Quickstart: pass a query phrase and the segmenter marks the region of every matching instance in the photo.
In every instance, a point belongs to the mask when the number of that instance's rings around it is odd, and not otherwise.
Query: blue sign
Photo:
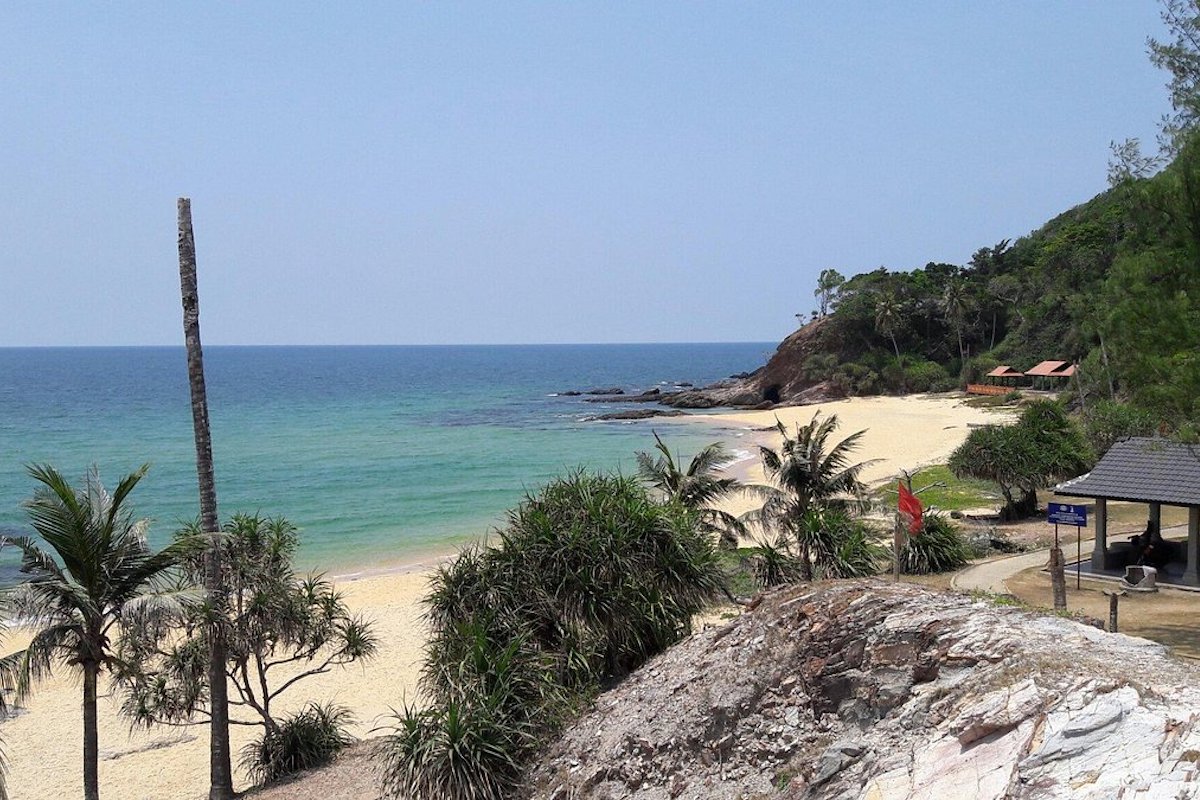
[[[1075,505],[1059,503],[1047,503],[1047,521],[1050,523],[1070,525],[1078,527],[1083,527],[1087,525],[1087,507],[1083,505]]]

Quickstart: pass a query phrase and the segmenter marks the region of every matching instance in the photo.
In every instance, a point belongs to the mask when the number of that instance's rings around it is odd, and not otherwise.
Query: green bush
[[[1148,412],[1130,405],[1109,400],[1104,400],[1089,406],[1083,419],[1085,435],[1097,454],[1103,455],[1116,441],[1133,436],[1151,436],[1156,430],[1156,419]]]
[[[381,781],[384,796],[422,800],[502,800],[511,796],[520,783],[522,764],[519,755],[537,735],[528,725],[516,725],[502,714],[496,704],[469,706],[453,700],[423,711],[407,706],[395,714],[398,724],[389,739]]]
[[[956,526],[942,514],[925,513],[920,533],[908,537],[905,545],[901,550],[901,570],[907,574],[926,574],[953,571],[965,566],[969,560],[969,547]]]
[[[802,573],[799,561],[791,554],[787,537],[782,535],[774,543],[765,540],[760,544],[754,567],[755,578],[759,586],[766,588],[797,582],[801,579]]]
[[[344,729],[354,721],[351,712],[346,708],[329,704],[324,705],[310,704],[297,714],[284,718],[276,729],[270,730],[243,748],[240,761],[254,782],[260,784],[267,784],[286,776],[327,764],[343,749],[355,740]]]
[[[574,710],[600,689],[691,632],[691,618],[722,588],[722,572],[712,539],[697,528],[695,516],[677,504],[658,504],[635,478],[577,472],[553,482],[510,512],[496,548],[469,548],[438,570],[426,601],[430,631],[421,685],[432,701],[427,710],[402,709],[384,756],[385,791],[414,800],[503,797],[512,791],[522,766]]]
[[[863,521],[838,511],[828,511],[810,516],[816,526],[809,535],[813,542],[813,551],[820,554],[818,561],[821,577],[838,578],[865,577],[879,572],[881,562],[886,558],[886,549],[875,543],[875,532]]]
[[[994,356],[987,354],[983,354],[967,360],[962,369],[961,377],[968,383],[977,383],[983,380],[987,373],[999,366],[999,362]]]
[[[936,388],[946,385],[948,381],[952,388],[958,384],[941,365],[929,360],[916,360],[904,364],[904,379],[908,391],[915,392],[943,391],[948,390]]]

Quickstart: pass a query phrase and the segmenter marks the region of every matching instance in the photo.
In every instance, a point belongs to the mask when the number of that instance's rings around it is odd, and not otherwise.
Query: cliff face
[[[873,581],[785,589],[767,596],[758,608],[719,629],[702,632],[647,664],[620,686],[599,698],[593,711],[573,725],[533,771],[528,796],[545,800],[637,798],[641,800],[750,798],[910,800],[921,798],[1200,798],[1200,669],[1171,659],[1160,645],[1083,625],[912,586]]]
[[[797,404],[819,402],[832,396],[828,386],[808,377],[804,369],[805,361],[814,354],[836,352],[831,318],[826,317],[804,326],[786,338],[779,346],[767,364],[744,378],[727,381],[709,387],[673,394],[663,398],[661,403],[681,408],[707,408],[721,406],[764,408],[779,404]]]

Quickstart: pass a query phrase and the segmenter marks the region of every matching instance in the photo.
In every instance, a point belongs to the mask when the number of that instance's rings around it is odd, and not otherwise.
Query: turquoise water
[[[632,470],[636,451],[652,448],[652,426],[685,455],[716,437],[702,426],[668,424],[653,420],[633,423],[583,421],[585,416],[619,408],[551,394],[570,389],[620,385],[633,392],[683,381],[705,383],[762,365],[774,345],[737,344],[387,347],[209,347],[205,353],[219,508],[222,518],[236,511],[283,514],[302,528],[302,567],[344,570],[392,565],[453,548],[488,531],[527,490],[572,467]],[[132,497],[137,514],[152,518],[151,540],[160,545],[181,522],[197,516],[198,504],[185,354],[182,348],[0,348],[0,528],[24,530],[22,503],[35,488],[23,465],[49,462],[76,480],[94,463],[107,486],[146,461],[152,468]]]

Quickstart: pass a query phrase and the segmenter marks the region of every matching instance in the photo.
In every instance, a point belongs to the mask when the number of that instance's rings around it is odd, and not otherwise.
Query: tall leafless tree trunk
[[[221,619],[225,602],[210,429],[200,333],[195,247],[189,198],[178,198],[178,242],[183,320],[196,448],[202,530],[211,538],[206,561],[205,588],[216,619]],[[211,723],[210,734],[210,800],[232,800],[233,795],[229,736],[228,691],[226,676],[226,647],[223,627],[214,622],[210,630],[209,674]]]
[[[1050,569],[1054,609],[1064,611],[1067,607],[1067,599],[1065,577],[1065,561],[1063,553],[1056,540],[1055,546],[1050,553]]]

